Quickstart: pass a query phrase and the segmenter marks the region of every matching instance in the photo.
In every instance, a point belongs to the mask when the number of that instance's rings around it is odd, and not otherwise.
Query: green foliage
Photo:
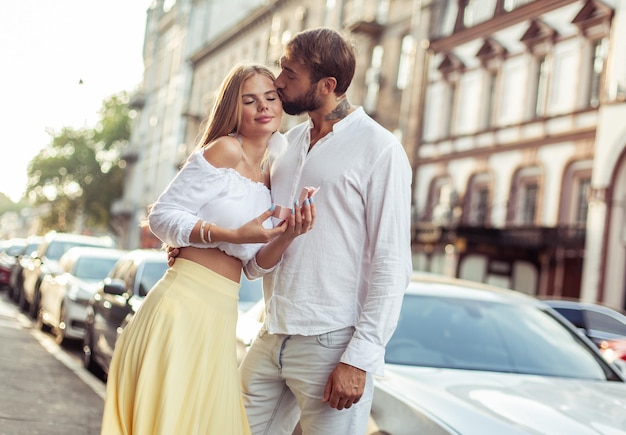
[[[0,216],[6,212],[13,211],[18,211],[24,207],[24,203],[15,203],[7,196],[4,193],[0,192]]]
[[[122,196],[123,182],[123,171],[120,165],[119,151],[127,142],[130,136],[130,120],[127,93],[121,93],[105,99],[100,113],[101,119],[95,129],[75,129],[67,127],[58,132],[51,132],[51,143],[32,159],[28,167],[27,195],[31,203],[46,210],[40,217],[43,232],[52,229],[59,231],[70,231],[79,227],[95,230],[104,229],[112,229],[109,212],[112,202]]]

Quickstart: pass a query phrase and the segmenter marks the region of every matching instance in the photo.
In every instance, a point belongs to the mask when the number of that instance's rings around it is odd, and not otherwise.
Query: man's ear
[[[320,88],[319,91],[325,94],[330,94],[334,92],[337,84],[337,80],[333,77],[325,77],[320,80],[319,83]]]

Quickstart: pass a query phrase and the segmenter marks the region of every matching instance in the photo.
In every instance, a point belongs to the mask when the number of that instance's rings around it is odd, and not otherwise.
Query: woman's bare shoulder
[[[222,136],[213,141],[204,148],[203,155],[206,160],[213,166],[217,168],[235,168],[241,160],[243,156],[243,151],[241,145],[237,139],[229,136]]]

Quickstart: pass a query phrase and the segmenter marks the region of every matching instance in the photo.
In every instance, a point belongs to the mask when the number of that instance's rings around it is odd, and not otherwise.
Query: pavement
[[[8,297],[6,290],[0,290],[0,435],[99,435],[101,423],[105,384],[83,368],[76,348],[73,355],[56,345],[50,335],[36,329],[36,324],[23,314]]]

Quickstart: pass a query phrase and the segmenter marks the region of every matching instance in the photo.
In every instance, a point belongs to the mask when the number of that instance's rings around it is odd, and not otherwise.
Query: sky
[[[3,1],[0,18],[0,140],[2,144],[0,156],[0,191],[16,201],[23,195],[26,186],[28,162],[52,141],[49,132],[59,132],[63,127],[94,128],[100,118],[98,113],[105,98],[123,91],[133,92],[141,82],[143,73],[142,54],[146,12],[151,0],[20,0],[16,1]]]

